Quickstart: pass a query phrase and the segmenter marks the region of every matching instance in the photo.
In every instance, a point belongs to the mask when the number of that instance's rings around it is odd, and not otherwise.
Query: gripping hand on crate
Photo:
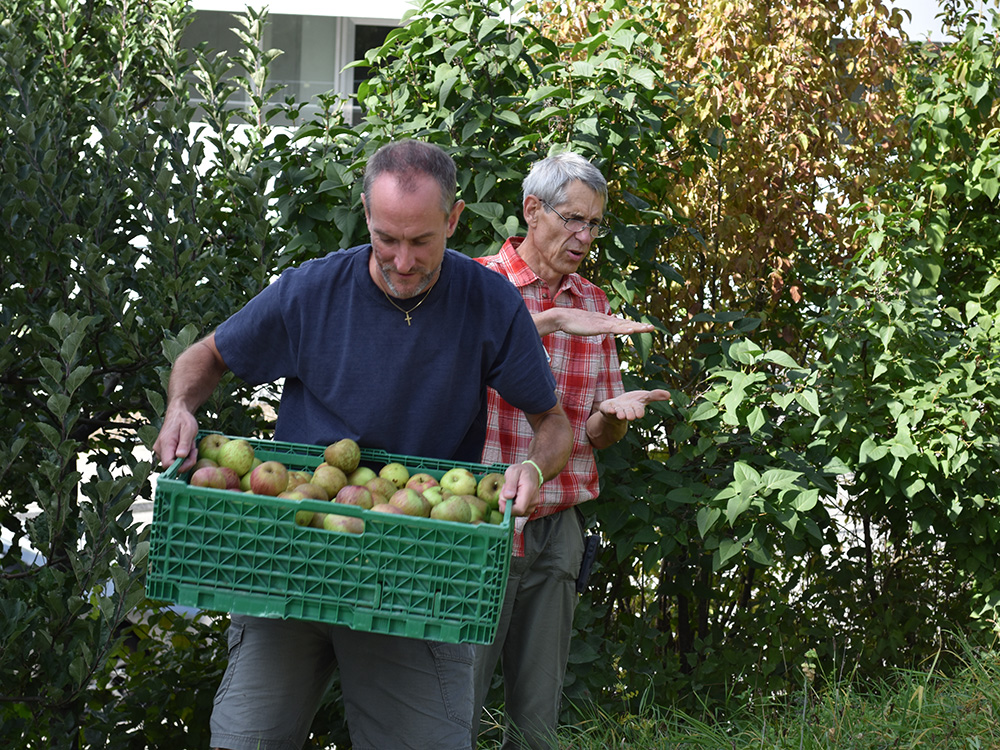
[[[215,334],[213,333],[186,349],[175,362],[169,383],[167,407],[162,427],[153,447],[163,466],[168,467],[178,458],[185,458],[177,473],[183,473],[193,466],[198,458],[196,444],[198,425],[194,413],[210,396],[228,368],[215,344]]]

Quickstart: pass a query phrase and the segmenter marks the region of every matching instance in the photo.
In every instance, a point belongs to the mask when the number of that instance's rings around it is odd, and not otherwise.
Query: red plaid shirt
[[[615,341],[613,335],[591,336],[575,336],[559,331],[543,337],[542,342],[550,357],[561,401],[574,432],[573,450],[566,466],[557,477],[543,485],[539,504],[530,517],[534,519],[560,511],[597,497],[599,490],[599,479],[593,451],[586,434],[586,421],[601,402],[624,393]],[[499,254],[476,259],[482,264],[504,275],[519,289],[530,312],[537,313],[557,306],[578,308],[609,313],[609,305],[605,292],[576,273],[564,277],[559,288],[551,298],[547,287],[515,251],[524,238],[514,237],[506,241]],[[508,404],[493,390],[488,390],[488,426],[482,461],[486,463],[515,463],[526,458],[533,432],[523,413]],[[514,534],[514,555],[523,556],[523,537],[519,532]]]

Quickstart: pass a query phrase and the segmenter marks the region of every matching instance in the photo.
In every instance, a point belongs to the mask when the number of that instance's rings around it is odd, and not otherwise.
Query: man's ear
[[[464,200],[458,199],[454,204],[448,217],[447,230],[447,237],[451,237],[457,227],[459,218],[465,206]]]
[[[526,223],[529,229],[534,227],[537,222],[538,212],[544,209],[540,199],[530,194],[524,197],[522,211]]]

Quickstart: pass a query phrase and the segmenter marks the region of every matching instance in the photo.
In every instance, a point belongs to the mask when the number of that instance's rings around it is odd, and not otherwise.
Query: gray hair
[[[601,196],[606,205],[608,196],[607,183],[601,172],[590,162],[580,155],[573,152],[565,152],[552,155],[535,163],[531,168],[522,185],[524,199],[530,194],[551,205],[558,205],[566,201],[566,189],[569,184],[578,180]]]
[[[454,205],[457,187],[457,171],[453,158],[437,145],[406,139],[388,143],[382,146],[369,158],[365,169],[363,187],[369,211],[371,207],[371,188],[376,178],[387,173],[395,176],[404,190],[409,191],[415,189],[414,178],[422,175],[429,176],[437,182],[441,189],[443,212],[448,215]]]

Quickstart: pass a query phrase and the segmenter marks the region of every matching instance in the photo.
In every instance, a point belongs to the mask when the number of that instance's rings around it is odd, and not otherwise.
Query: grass
[[[1000,748],[1000,652],[967,650],[958,656],[963,668],[954,676],[944,677],[932,664],[926,672],[899,670],[878,686],[863,686],[853,677],[819,686],[809,675],[812,665],[804,665],[802,692],[778,703],[729,706],[732,718],[723,723],[653,706],[636,716],[595,714],[574,726],[560,729],[559,749],[586,750],[693,750],[707,748],[714,750],[835,750],[964,750]],[[498,750],[498,743],[481,742],[479,750]]]

